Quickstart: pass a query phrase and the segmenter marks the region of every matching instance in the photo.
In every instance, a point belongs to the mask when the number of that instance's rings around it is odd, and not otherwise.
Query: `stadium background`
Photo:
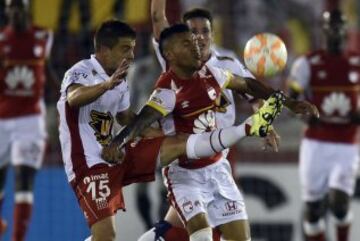
[[[254,140],[246,140],[238,144],[234,159],[238,160],[235,170],[240,178],[239,182],[245,194],[253,233],[253,241],[301,241],[301,207],[297,169],[297,154],[301,129],[301,122],[286,112],[277,122],[276,126],[282,137],[281,149],[277,154],[259,151],[260,143]],[[168,0],[168,16],[171,23],[179,19],[182,11],[197,6],[206,7],[214,13],[215,19],[214,27],[216,43],[226,48],[233,49],[240,57],[246,40],[256,33],[265,31],[277,33],[285,40],[289,53],[289,66],[295,57],[311,49],[319,47],[321,42],[321,32],[318,24],[320,20],[321,13],[327,5],[337,1],[305,0]],[[149,40],[151,32],[151,25],[149,16],[150,0],[32,0],[31,5],[31,13],[35,24],[53,29],[55,33],[55,40],[51,59],[60,79],[66,69],[82,58],[88,57],[92,50],[92,34],[101,21],[113,17],[117,17],[130,23],[138,32],[136,54],[136,63],[142,63],[145,59],[153,61]],[[88,236],[89,232],[74,196],[69,187],[62,166],[58,138],[55,105],[59,92],[49,85],[46,92],[47,110],[47,121],[49,133],[49,143],[43,167],[36,180],[35,203],[35,211],[28,236],[27,241],[55,241],[59,240],[78,241]],[[117,215],[118,240],[134,240],[145,231],[145,227],[137,211],[136,186],[124,188],[128,212]],[[359,49],[360,1],[352,0],[344,0],[339,3],[349,19],[349,49]],[[158,219],[160,177],[157,182],[147,186],[152,201],[151,216],[154,221]],[[11,221],[12,207],[12,172],[7,176],[9,180],[6,191],[7,196],[3,210],[5,217]],[[360,183],[359,179],[353,204],[355,215],[354,227],[360,227]],[[283,88],[288,69],[282,74],[268,81],[276,88]],[[241,104],[237,106],[240,120],[251,110]],[[4,0],[0,0],[0,25],[4,25],[6,21],[4,15]],[[360,230],[353,228],[352,233],[352,240],[360,236]],[[11,226],[3,240],[10,240]]]

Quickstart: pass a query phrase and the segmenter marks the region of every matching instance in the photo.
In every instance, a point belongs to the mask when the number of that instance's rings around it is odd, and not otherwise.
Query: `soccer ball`
[[[278,73],[283,70],[286,64],[287,58],[287,51],[286,47],[284,43],[277,35],[269,33],[261,33],[254,36],[248,40],[245,46],[244,53],[244,61],[247,68],[257,77],[270,77]]]

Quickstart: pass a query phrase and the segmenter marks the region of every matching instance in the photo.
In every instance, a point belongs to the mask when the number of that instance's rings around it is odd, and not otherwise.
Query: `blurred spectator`
[[[337,241],[348,241],[349,231],[353,217],[350,207],[351,199],[354,194],[357,170],[359,166],[359,144],[357,139],[358,126],[360,122],[359,103],[360,57],[359,53],[345,53],[345,20],[340,10],[334,9],[323,14],[323,32],[325,37],[324,48],[313,51],[304,56],[299,57],[294,63],[291,70],[290,81],[292,96],[302,96],[313,103],[319,108],[321,115],[320,119],[312,119],[308,120],[299,151],[300,167],[299,167],[302,198],[305,205],[303,226],[307,241],[327,241],[325,220],[328,209],[335,219]]]
[[[46,72],[52,74],[48,59],[51,51],[53,36],[51,31],[32,25],[29,15],[29,4],[27,0],[11,0],[6,2],[6,12],[9,18],[7,26],[0,31],[0,147],[0,207],[3,201],[6,172],[9,160],[14,167],[15,173],[15,203],[12,241],[23,241],[28,228],[32,212],[34,179],[37,171],[41,166],[45,149],[46,134],[45,125],[44,86],[46,78]],[[0,236],[4,231],[6,226],[4,221],[0,219]],[[51,80],[55,81],[56,77],[51,76]]]
[[[68,28],[71,10],[73,4],[77,4],[79,9],[80,17],[80,24],[81,26],[79,32],[77,33],[79,42],[77,43],[76,48],[79,52],[79,57],[84,58],[89,55],[90,52],[92,52],[91,31],[91,16],[90,12],[91,6],[91,1],[85,0],[80,0],[76,1],[72,0],[63,0],[60,10],[59,21],[58,33],[57,37],[59,41],[59,43],[63,43],[64,50],[66,49],[66,45],[69,34]],[[58,46],[61,47],[61,45]]]

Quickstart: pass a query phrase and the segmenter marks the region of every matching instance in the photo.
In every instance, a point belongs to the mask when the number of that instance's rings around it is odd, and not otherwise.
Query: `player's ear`
[[[172,61],[174,58],[174,53],[169,49],[168,49],[164,51],[164,56],[167,61]]]

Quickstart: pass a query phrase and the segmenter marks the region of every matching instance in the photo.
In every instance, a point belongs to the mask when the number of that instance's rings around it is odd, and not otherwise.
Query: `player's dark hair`
[[[164,29],[160,34],[159,41],[159,50],[163,57],[165,57],[164,54],[164,46],[168,40],[172,38],[175,35],[181,33],[189,32],[190,31],[188,26],[186,24],[182,24],[175,24],[169,27]]]
[[[95,50],[99,50],[102,45],[107,47],[109,48],[113,48],[121,37],[125,37],[136,38],[136,32],[127,24],[118,20],[109,20],[104,22],[103,22],[97,30],[94,37],[94,42]]]
[[[344,24],[346,23],[346,19],[341,10],[339,9],[332,9],[334,10],[324,12],[323,15],[323,21],[328,23],[333,22]]]
[[[183,14],[183,22],[186,23],[186,21],[195,18],[203,18],[208,19],[211,25],[212,25],[213,21],[212,15],[211,14],[208,10],[200,8],[195,8],[193,9],[188,11]]]

